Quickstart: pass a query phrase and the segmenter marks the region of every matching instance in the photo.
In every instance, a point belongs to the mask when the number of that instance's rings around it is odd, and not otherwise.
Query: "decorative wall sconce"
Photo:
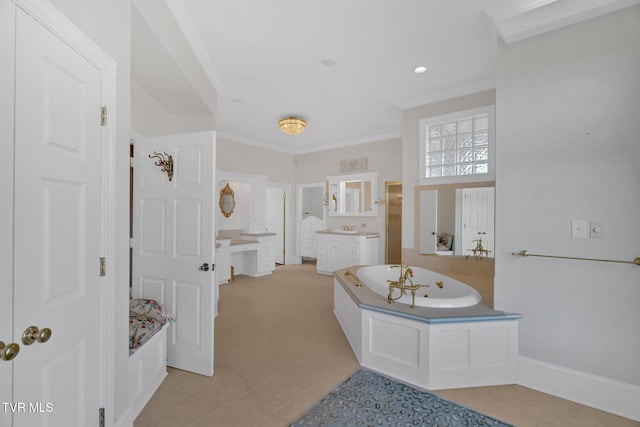
[[[172,182],[173,172],[173,160],[172,156],[165,153],[159,153],[154,151],[154,155],[149,154],[149,158],[155,158],[159,159],[155,163],[156,166],[162,167],[162,172],[166,172],[168,176],[169,181]]]

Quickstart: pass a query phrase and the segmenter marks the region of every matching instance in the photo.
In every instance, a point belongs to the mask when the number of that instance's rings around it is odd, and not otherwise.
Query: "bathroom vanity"
[[[317,272],[323,274],[332,274],[337,270],[356,265],[366,265],[378,263],[378,258],[380,239],[380,234],[373,232],[350,231],[338,230],[323,230],[317,231],[318,237],[317,266]]]
[[[218,246],[216,250],[216,267],[218,284],[228,283],[231,279],[230,274],[230,267],[234,266],[234,274],[242,274],[253,277],[258,277],[270,274],[275,270],[274,241],[276,233],[263,232],[265,233],[246,233],[242,234],[237,238],[226,236],[218,236],[216,239]]]

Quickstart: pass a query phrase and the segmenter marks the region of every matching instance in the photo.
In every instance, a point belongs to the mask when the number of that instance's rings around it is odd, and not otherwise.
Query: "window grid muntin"
[[[489,151],[489,113],[479,113],[444,122],[427,125],[426,139],[425,174],[426,178],[470,175],[488,173]]]

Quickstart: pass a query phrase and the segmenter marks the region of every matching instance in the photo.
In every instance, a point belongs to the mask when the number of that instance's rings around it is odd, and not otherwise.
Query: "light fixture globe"
[[[307,124],[305,120],[293,117],[286,118],[282,119],[278,122],[279,129],[286,134],[293,135],[303,132]]]

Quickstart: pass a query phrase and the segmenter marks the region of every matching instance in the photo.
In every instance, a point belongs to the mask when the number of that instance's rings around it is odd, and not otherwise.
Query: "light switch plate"
[[[572,238],[589,238],[589,221],[585,220],[572,220],[571,226],[572,226],[571,230],[571,234]]]
[[[603,221],[591,221],[590,224],[590,237],[593,238],[604,238],[604,225]]]

